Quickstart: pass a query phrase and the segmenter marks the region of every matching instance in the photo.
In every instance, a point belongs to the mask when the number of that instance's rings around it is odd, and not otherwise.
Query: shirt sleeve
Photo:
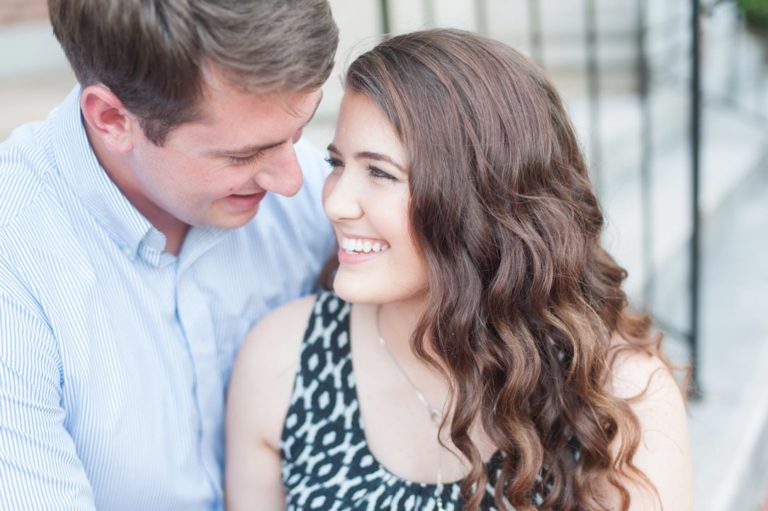
[[[93,495],[85,470],[77,454],[74,441],[65,428],[66,413],[62,405],[62,378],[61,363],[54,335],[39,310],[10,293],[5,283],[0,280],[0,510],[95,510]]]

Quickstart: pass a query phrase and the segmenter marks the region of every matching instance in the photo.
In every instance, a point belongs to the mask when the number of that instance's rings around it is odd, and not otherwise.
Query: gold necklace
[[[442,456],[442,447],[439,442],[439,434],[440,428],[443,418],[443,411],[431,405],[424,395],[398,362],[394,355],[390,350],[379,329],[379,306],[376,313],[376,324],[378,339],[388,356],[398,370],[410,386],[418,399],[427,412],[430,420],[437,429],[438,441],[437,472],[437,481],[435,495],[436,507],[438,511],[444,511],[443,503],[441,494],[443,489],[442,480],[441,460]]]

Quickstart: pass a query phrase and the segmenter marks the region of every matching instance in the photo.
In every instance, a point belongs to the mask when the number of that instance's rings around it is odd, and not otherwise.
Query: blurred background
[[[605,245],[630,273],[626,285],[633,307],[649,311],[665,335],[665,350],[673,361],[693,367],[690,417],[695,469],[696,510],[713,511],[768,511],[768,242],[768,0],[330,0],[342,35],[336,69],[325,88],[325,100],[305,134],[321,148],[331,142],[337,108],[342,94],[341,75],[351,58],[380,41],[382,35],[442,25],[474,30],[509,43],[538,62],[549,73],[563,95],[586,154],[607,219]],[[76,82],[50,30],[44,0],[0,0],[0,141],[21,123],[43,119]]]

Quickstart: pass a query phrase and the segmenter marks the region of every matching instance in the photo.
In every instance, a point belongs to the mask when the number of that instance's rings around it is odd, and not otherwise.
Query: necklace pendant
[[[439,495],[437,495],[436,498],[436,506],[438,511],[444,511],[443,503],[442,501],[442,497]]]

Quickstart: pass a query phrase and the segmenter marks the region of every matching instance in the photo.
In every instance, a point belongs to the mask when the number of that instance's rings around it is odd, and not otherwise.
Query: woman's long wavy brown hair
[[[649,334],[649,317],[628,312],[626,297],[620,286],[627,274],[600,245],[603,217],[589,179],[587,167],[558,93],[538,67],[507,45],[459,30],[428,30],[388,39],[355,60],[347,72],[346,89],[367,95],[388,115],[409,154],[412,235],[426,260],[429,281],[428,304],[412,339],[414,351],[424,360],[435,363],[424,347],[427,342],[451,381],[452,414],[447,421],[452,440],[471,465],[461,487],[466,510],[478,510],[487,479],[481,455],[470,437],[470,428],[479,423],[504,455],[501,475],[496,485],[496,504],[501,510],[511,504],[521,511],[535,508],[531,496],[535,490],[546,496],[539,508],[563,510],[605,510],[603,495],[606,482],[620,494],[624,510],[630,505],[625,476],[651,484],[631,462],[640,440],[639,422],[626,401],[610,395],[608,378],[616,352],[615,335],[627,340],[622,347],[657,354],[659,339]]]

